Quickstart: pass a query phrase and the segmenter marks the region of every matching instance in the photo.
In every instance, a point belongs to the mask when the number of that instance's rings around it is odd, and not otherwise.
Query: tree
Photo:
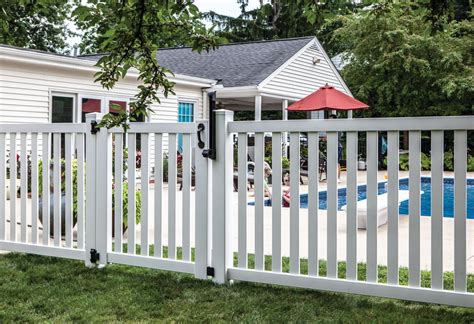
[[[413,4],[394,5],[385,3],[375,6],[370,10],[338,18],[342,26],[334,32],[333,41],[342,44],[345,49],[345,58],[348,63],[343,69],[342,74],[355,96],[369,104],[371,108],[361,114],[374,117],[385,116],[456,115],[474,113],[472,104],[474,97],[473,58],[472,53],[473,43],[472,34],[474,30],[472,21],[452,21],[443,25],[440,31],[433,33],[432,24],[427,18],[426,10]]]
[[[66,23],[72,6],[65,0],[3,0],[0,10],[0,43],[10,45],[52,52],[68,53],[66,41],[67,36],[71,33],[68,29]]]
[[[306,0],[272,0],[268,3],[264,3],[260,0],[260,6],[252,10],[247,10],[248,0],[237,0],[241,8],[241,14],[236,18],[218,14],[212,11],[204,14],[204,17],[216,26],[216,33],[231,42],[242,41],[265,40],[316,35],[317,31],[327,19],[339,14],[348,13],[355,9],[356,5],[349,1],[336,0],[328,1]]]
[[[96,75],[95,81],[101,83],[104,88],[109,89],[113,88],[118,81],[126,76],[127,72],[132,68],[138,70],[141,83],[138,87],[138,92],[131,103],[129,112],[124,111],[115,116],[109,113],[105,116],[100,126],[110,127],[121,125],[126,128],[128,121],[134,121],[142,115],[147,115],[153,102],[159,102],[159,92],[166,96],[173,91],[174,84],[167,79],[171,72],[161,66],[157,60],[157,50],[162,47],[189,45],[196,51],[215,49],[218,39],[214,37],[201,21],[201,14],[191,0],[159,1],[135,0],[91,0],[85,5],[79,0],[73,14],[76,23],[80,28],[95,34],[93,38],[86,38],[88,49],[107,53],[96,63],[100,70]]]

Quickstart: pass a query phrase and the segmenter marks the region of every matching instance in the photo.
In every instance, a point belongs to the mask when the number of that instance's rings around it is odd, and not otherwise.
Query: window
[[[83,123],[86,122],[86,114],[91,113],[95,113],[93,112],[100,113],[102,110],[102,100],[99,98],[94,98],[82,97],[81,100],[81,120]]]
[[[193,122],[194,120],[194,104],[192,103],[179,102],[178,109],[178,122]]]
[[[185,102],[179,102],[178,107],[178,122],[193,122],[194,120],[194,105],[193,103]],[[182,134],[178,134],[178,151],[181,152],[183,151],[183,138]]]
[[[75,99],[74,95],[66,94],[58,94],[52,94],[51,109],[51,123],[70,123],[74,122],[74,103]]]

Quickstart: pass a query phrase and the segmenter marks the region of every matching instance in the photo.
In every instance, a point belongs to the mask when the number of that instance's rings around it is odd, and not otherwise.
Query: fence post
[[[208,147],[208,121],[196,121],[197,127],[197,144],[195,148],[195,194],[195,277],[201,279],[207,279],[207,267],[209,264],[210,257],[208,253],[208,234],[209,212],[211,209],[207,204],[202,202],[207,202],[209,196],[208,191],[210,187],[209,185],[208,168],[208,159],[203,156],[204,149]]]
[[[218,283],[226,283],[228,280],[227,273],[227,269],[233,266],[233,251],[232,247],[233,237],[231,229],[232,223],[233,165],[233,145],[232,136],[228,131],[228,123],[233,121],[233,112],[226,110],[216,110],[216,159],[212,161],[212,261],[214,268],[214,281]]]
[[[85,262],[86,266],[91,267],[93,266],[90,256],[90,251],[95,250],[96,248],[96,235],[95,216],[96,192],[95,194],[96,187],[95,183],[96,175],[96,134],[91,132],[93,123],[96,123],[100,121],[100,114],[96,113],[91,113],[86,115],[86,125],[92,126],[86,133],[86,168],[85,177],[86,199],[85,222],[84,230],[85,228]]]
[[[112,197],[111,193],[112,187],[112,145],[111,136],[105,128],[100,130],[93,126],[101,121],[103,114],[97,113],[86,114],[86,123],[90,125],[90,129],[86,134],[86,217],[85,236],[86,266],[92,266],[92,251],[95,250],[99,256],[98,262],[100,267],[107,265],[107,253],[111,248],[111,225]]]

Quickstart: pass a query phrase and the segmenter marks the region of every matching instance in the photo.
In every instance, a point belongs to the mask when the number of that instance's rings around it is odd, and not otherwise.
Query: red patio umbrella
[[[304,98],[292,104],[288,109],[290,111],[312,111],[325,109],[336,110],[345,110],[366,109],[370,107],[368,105],[326,84],[326,85]]]

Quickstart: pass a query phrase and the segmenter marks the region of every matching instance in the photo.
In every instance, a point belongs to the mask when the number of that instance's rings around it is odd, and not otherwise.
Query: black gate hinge
[[[100,253],[98,253],[96,249],[91,249],[90,252],[90,260],[92,264],[96,264],[100,259]]]
[[[207,267],[207,276],[209,276],[214,277],[215,275],[215,271],[214,267]]]
[[[91,134],[98,134],[96,133],[100,131],[100,127],[99,129],[97,121],[91,121]]]

